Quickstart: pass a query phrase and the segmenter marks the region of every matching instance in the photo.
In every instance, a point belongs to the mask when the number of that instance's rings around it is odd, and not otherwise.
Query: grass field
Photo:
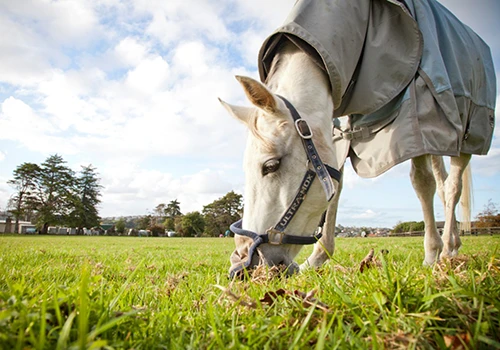
[[[394,238],[338,239],[334,259],[318,271],[311,271],[288,278],[256,278],[252,280],[230,282],[227,277],[228,259],[233,249],[233,239],[207,239],[108,237],[0,236],[0,349],[100,349],[220,349],[243,348],[256,349],[447,348],[500,348],[500,236],[464,237],[461,255],[455,260],[429,268],[422,268],[423,250],[422,238]],[[361,273],[358,267],[370,249],[374,247],[378,263]],[[310,251],[309,247],[300,254],[300,263]],[[385,257],[378,253],[381,248],[390,250]]]

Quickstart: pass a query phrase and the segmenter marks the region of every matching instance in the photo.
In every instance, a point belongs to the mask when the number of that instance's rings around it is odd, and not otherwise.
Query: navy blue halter
[[[334,187],[332,179],[340,182],[342,176],[341,172],[327,165],[322,162],[312,140],[312,132],[306,120],[302,119],[300,115],[293,105],[283,97],[277,96],[282,99],[289,110],[294,121],[296,129],[303,143],[304,148],[312,168],[307,170],[295,198],[275,226],[270,228],[263,234],[259,234],[248,230],[242,229],[242,219],[230,225],[230,229],[233,233],[251,238],[253,242],[248,251],[248,259],[240,265],[237,266],[230,271],[230,278],[234,278],[239,273],[250,266],[253,255],[259,245],[266,243],[274,245],[291,244],[306,245],[315,243],[322,237],[322,229],[325,222],[326,210],[322,216],[315,235],[303,236],[285,234],[285,230],[303,202],[316,176],[318,177],[325,192],[327,201],[330,201],[334,194]]]

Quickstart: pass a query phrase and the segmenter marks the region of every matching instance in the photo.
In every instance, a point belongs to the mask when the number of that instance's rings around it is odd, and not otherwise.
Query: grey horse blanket
[[[490,49],[479,36],[435,0],[324,0],[298,0],[285,22],[264,43],[259,54],[259,71],[262,81],[266,80],[275,56],[284,40],[290,41],[311,55],[329,76],[335,108],[334,117],[349,116],[347,124],[334,130],[335,147],[341,165],[348,155],[356,172],[363,177],[373,177],[408,159],[425,154],[457,156],[461,153],[485,155],[489,150],[493,134],[496,91],[496,80]]]

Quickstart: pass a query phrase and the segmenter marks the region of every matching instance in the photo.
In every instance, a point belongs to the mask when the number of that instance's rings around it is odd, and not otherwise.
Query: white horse
[[[325,73],[303,52],[290,43],[280,53],[279,65],[268,81],[267,86],[249,77],[237,77],[253,107],[234,106],[221,101],[230,114],[245,124],[250,130],[245,153],[244,166],[246,177],[244,203],[243,228],[257,233],[265,232],[276,223],[292,201],[304,174],[309,166],[299,135],[296,131],[290,112],[277,94],[287,97],[311,127],[318,152],[326,164],[341,170],[344,164],[335,164],[334,149],[331,135],[333,108],[331,89]],[[455,256],[461,244],[455,216],[455,210],[462,192],[469,193],[471,176],[464,177],[471,155],[462,153],[460,157],[451,157],[450,174],[446,172],[442,157],[425,155],[412,159],[411,180],[422,206],[425,225],[424,247],[425,251],[424,263],[430,265],[440,258]],[[299,268],[320,267],[333,253],[336,216],[342,184],[335,182],[335,196],[329,205],[317,180],[313,185],[300,209],[287,228],[287,232],[297,235],[311,235],[315,230],[323,212],[328,209],[323,234],[305,263]],[[263,262],[269,265],[285,264],[291,273],[296,271],[296,264],[293,260],[301,249],[301,245],[282,245],[264,244],[257,248],[257,255],[248,258],[248,250],[253,241],[244,235],[235,235],[236,249],[232,257],[233,264],[252,258],[251,267]],[[440,236],[436,228],[433,201],[436,189],[444,205],[446,218],[443,236]],[[469,201],[465,200],[463,213],[470,212]]]
[[[343,182],[331,169],[342,171],[345,159],[337,155],[332,136],[332,120],[335,97],[332,91],[331,78],[312,56],[289,41],[281,46],[269,67],[265,85],[249,77],[236,76],[252,106],[248,107],[236,106],[220,101],[230,114],[245,124],[249,130],[244,160],[244,168],[246,177],[243,220],[232,226],[235,237],[236,249],[232,255],[230,272],[232,276],[262,263],[272,266],[282,264],[287,265],[289,274],[297,271],[300,267],[293,261],[303,244],[309,244],[318,239],[313,251],[299,269],[320,267],[334,252],[334,240],[336,217]],[[412,184],[421,203],[425,225],[424,248],[425,252],[424,265],[431,265],[440,259],[456,256],[461,245],[455,210],[463,192],[462,200],[463,222],[470,221],[471,180],[469,162],[472,155],[462,153],[458,156],[450,157],[450,168],[447,174],[442,156],[426,154],[412,158],[410,176]],[[443,204],[445,212],[445,226],[442,236],[437,232],[433,201],[436,190]],[[328,169],[333,180],[327,179],[321,169]],[[313,170],[320,176],[315,179],[307,177]],[[315,234],[319,222],[323,235]],[[309,153],[312,143],[317,152]]]

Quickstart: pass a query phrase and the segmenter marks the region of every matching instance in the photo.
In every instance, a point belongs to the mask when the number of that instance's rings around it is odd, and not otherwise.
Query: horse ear
[[[219,101],[226,110],[234,117],[247,125],[251,114],[255,112],[255,109],[251,107],[236,106],[225,102],[219,98]]]
[[[244,88],[245,93],[251,102],[257,107],[271,113],[274,113],[278,111],[278,103],[273,93],[263,84],[258,81],[253,79],[249,77],[241,76],[236,76],[236,78]]]

